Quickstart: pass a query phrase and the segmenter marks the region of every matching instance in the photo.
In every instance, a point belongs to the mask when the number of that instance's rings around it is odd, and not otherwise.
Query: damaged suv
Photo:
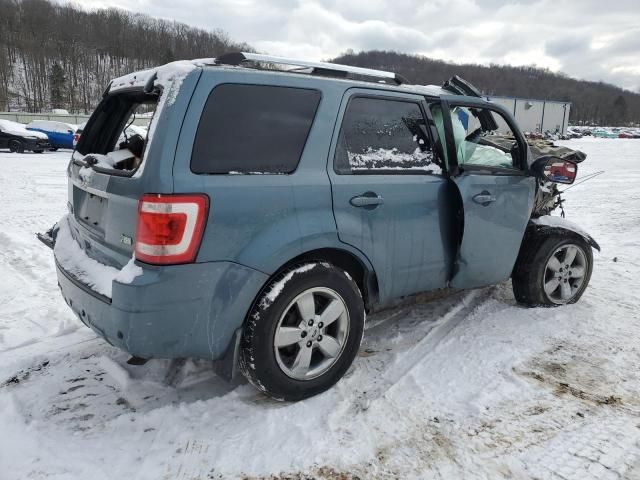
[[[462,289],[481,287],[512,279],[516,300],[525,305],[555,306],[578,301],[591,276],[593,238],[563,219],[546,215],[554,206],[554,183],[573,183],[578,165],[566,157],[545,155],[536,160],[511,115],[501,106],[485,101],[472,86],[455,76],[442,87],[411,85],[395,73],[237,52],[216,59],[175,63],[112,80],[85,128],[68,167],[68,214],[40,239],[54,249],[59,285],[64,299],[82,321],[110,343],[130,353],[134,363],[151,358],[192,357],[217,361],[218,371],[231,378],[238,369],[258,388],[276,399],[299,400],[325,391],[343,376],[356,356],[364,331],[365,312],[377,310],[415,293],[445,288]],[[137,113],[155,111],[147,134],[124,135]]]

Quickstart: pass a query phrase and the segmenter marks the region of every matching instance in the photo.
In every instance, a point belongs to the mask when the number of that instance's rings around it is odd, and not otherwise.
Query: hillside
[[[95,106],[109,80],[122,74],[175,60],[218,56],[227,51],[252,49],[247,44],[233,42],[220,30],[207,31],[118,9],[84,10],[71,4],[58,4],[43,0],[0,0],[0,111],[9,109],[36,112],[48,111],[52,108],[63,108],[80,113],[89,113]],[[472,82],[488,95],[502,95],[572,101],[571,123],[618,125],[640,122],[640,95],[608,84],[578,80],[533,67],[458,65],[419,56],[385,51],[342,54],[334,62],[395,71],[420,84],[439,84],[456,73]]]
[[[86,11],[68,4],[61,5],[43,0],[0,0],[0,102],[0,111],[9,108],[35,112],[46,111],[52,108],[65,108],[71,111],[89,113],[94,107],[109,80],[122,74],[179,59],[213,57],[230,50],[246,49],[247,45],[234,43],[222,31],[206,31],[178,23],[161,20],[116,9]]]
[[[475,84],[484,94],[567,101],[572,102],[571,123],[586,123],[604,125],[622,125],[630,123],[640,123],[640,94],[630,92],[609,84],[572,79],[563,75],[533,67],[489,66],[467,64],[461,65],[453,64],[416,55],[410,55],[387,51],[370,51],[357,53],[348,53],[332,60],[337,63],[394,71],[407,77],[412,83],[440,85],[447,79],[454,75],[459,75]]]

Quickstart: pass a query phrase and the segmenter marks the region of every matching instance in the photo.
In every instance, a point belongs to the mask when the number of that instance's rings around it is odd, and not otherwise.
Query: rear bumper
[[[143,273],[128,284],[113,282],[112,299],[97,293],[67,272],[56,262],[58,283],[65,300],[81,321],[110,343],[135,356],[146,358],[182,358],[187,357],[217,360],[223,356],[234,337],[234,332],[241,326],[254,298],[268,277],[261,272],[230,262],[215,262],[161,267],[143,266]]]

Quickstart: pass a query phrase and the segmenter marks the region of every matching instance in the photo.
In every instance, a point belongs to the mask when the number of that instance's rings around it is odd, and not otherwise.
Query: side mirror
[[[576,162],[549,155],[540,157],[532,164],[531,169],[532,172],[536,177],[546,181],[564,184],[572,184],[576,178],[578,167]]]

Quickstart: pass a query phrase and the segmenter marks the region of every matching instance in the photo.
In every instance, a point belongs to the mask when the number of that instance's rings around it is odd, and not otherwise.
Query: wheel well
[[[363,296],[365,307],[367,311],[378,301],[378,284],[376,275],[365,266],[361,260],[351,253],[344,250],[329,248],[325,248],[307,252],[292,259],[280,267],[274,274],[272,278],[276,276],[293,265],[303,262],[312,261],[324,261],[332,264],[344,270],[351,276],[358,286]]]

